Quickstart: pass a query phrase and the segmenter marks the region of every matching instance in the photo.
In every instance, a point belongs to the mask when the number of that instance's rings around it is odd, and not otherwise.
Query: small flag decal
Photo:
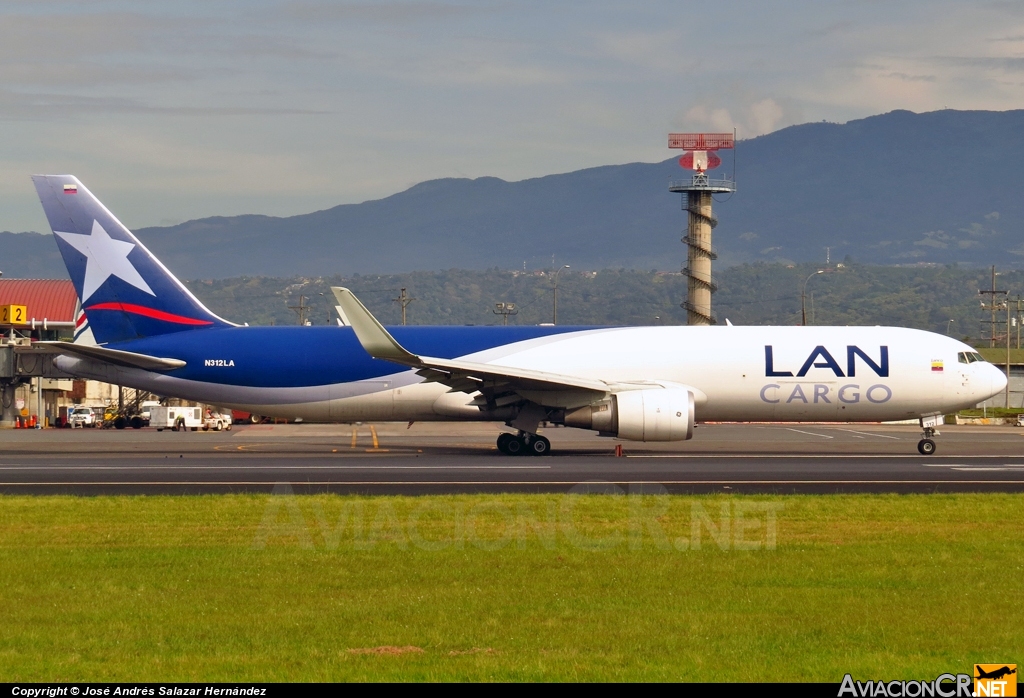
[[[931,360],[931,370],[934,372],[943,372],[943,360]]]
[[[62,187],[65,194],[77,194],[77,184],[66,184]]]

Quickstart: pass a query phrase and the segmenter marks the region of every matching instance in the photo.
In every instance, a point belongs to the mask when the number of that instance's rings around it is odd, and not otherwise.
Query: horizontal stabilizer
[[[151,371],[168,371],[184,367],[186,362],[178,359],[154,357],[148,355],[96,346],[76,344],[68,342],[54,341],[50,342],[36,342],[32,345],[36,350],[48,348],[51,352],[80,358],[86,358],[125,367],[136,368]]]

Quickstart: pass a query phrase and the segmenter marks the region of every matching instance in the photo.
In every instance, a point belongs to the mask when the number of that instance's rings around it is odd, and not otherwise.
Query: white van
[[[168,428],[174,431],[189,429],[196,432],[203,424],[202,408],[195,406],[183,406],[173,407],[156,405],[150,408],[150,425],[156,427],[158,432]]]

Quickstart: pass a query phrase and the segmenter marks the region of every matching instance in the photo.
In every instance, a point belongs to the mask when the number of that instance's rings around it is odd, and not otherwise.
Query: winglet
[[[404,349],[363,305],[349,289],[341,287],[330,287],[337,301],[363,348],[373,357],[411,366],[419,366],[423,363],[420,358]]]

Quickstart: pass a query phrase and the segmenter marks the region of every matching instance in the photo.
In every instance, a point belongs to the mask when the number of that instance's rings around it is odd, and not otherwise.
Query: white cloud
[[[784,110],[776,101],[770,98],[765,98],[749,106],[748,124],[751,135],[760,135],[775,130],[784,116]]]

